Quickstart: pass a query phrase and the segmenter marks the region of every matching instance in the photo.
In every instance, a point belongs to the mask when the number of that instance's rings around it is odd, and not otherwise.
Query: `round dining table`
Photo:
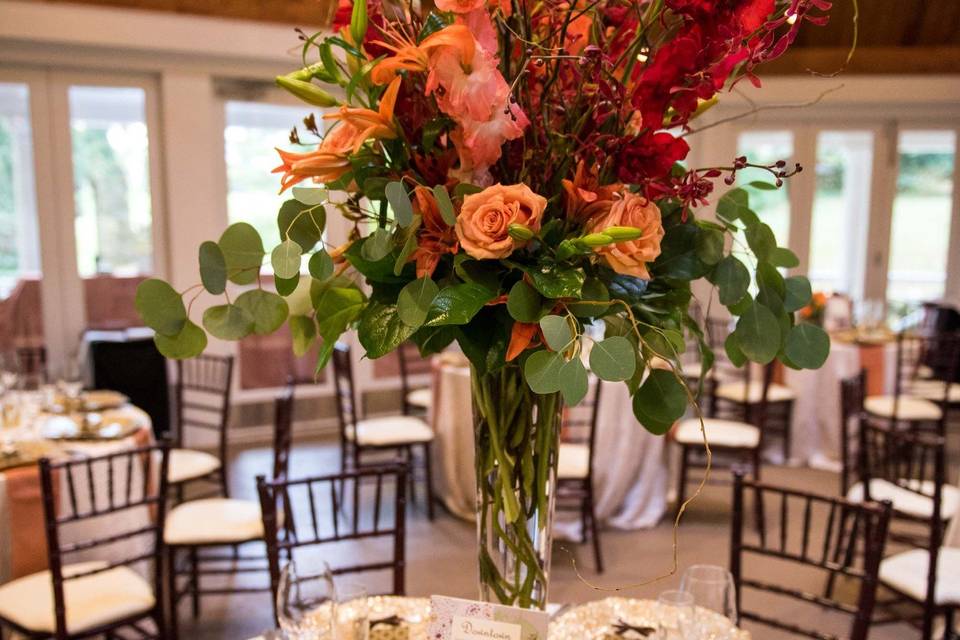
[[[46,569],[47,555],[39,465],[39,458],[46,457],[54,459],[70,456],[96,456],[152,444],[153,440],[151,420],[145,412],[115,395],[98,392],[97,398],[111,398],[101,407],[88,406],[82,428],[79,422],[66,416],[48,412],[44,409],[45,401],[40,392],[11,392],[4,396],[4,421],[0,423],[0,583]],[[67,544],[90,538],[86,526],[106,527],[113,526],[106,519],[135,518],[139,520],[150,516],[143,511],[129,510],[106,515],[91,521],[84,526],[73,526],[61,532],[61,543]],[[54,486],[59,499],[54,503],[61,512],[67,509],[66,479],[61,476]],[[93,479],[97,495],[101,495],[109,480],[96,474]],[[85,561],[82,553],[71,554],[70,562]],[[122,557],[130,557],[128,549],[116,551]],[[124,528],[134,528],[125,523]]]
[[[596,516],[610,528],[627,530],[655,527],[667,510],[668,484],[667,439],[647,432],[634,417],[628,390],[623,383],[599,382],[601,385],[594,454],[595,458]],[[473,520],[476,500],[474,468],[474,438],[471,405],[470,369],[462,355],[455,352],[447,352],[435,358],[432,364],[432,387],[433,399],[430,420],[435,436],[432,450],[434,458],[434,486],[437,496],[452,514],[468,520]],[[558,512],[553,531],[559,538],[578,539],[580,535],[580,518],[572,512]],[[589,399],[598,381],[591,376]]]

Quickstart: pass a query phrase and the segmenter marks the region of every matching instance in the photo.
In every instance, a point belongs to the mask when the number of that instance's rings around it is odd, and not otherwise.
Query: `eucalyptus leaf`
[[[412,204],[404,186],[401,182],[395,181],[387,184],[385,188],[385,195],[394,213],[395,219],[397,223],[400,227],[407,227],[412,221],[413,215]]]
[[[543,304],[543,299],[539,293],[524,280],[520,280],[512,286],[507,299],[507,311],[515,321],[530,323],[539,321]]]
[[[653,368],[635,394],[633,399],[634,405],[640,407],[642,415],[659,424],[666,423],[671,424],[682,417],[688,407],[688,398],[686,389],[673,372],[663,369]]]
[[[812,297],[812,290],[809,280],[803,276],[794,276],[785,279],[785,295],[784,304],[785,310],[789,313],[795,312],[808,304]]]
[[[325,250],[321,249],[311,255],[308,264],[308,269],[311,276],[317,280],[324,281],[331,277],[334,271],[334,264],[332,259]]]
[[[394,275],[399,276],[403,271],[410,258],[417,248],[417,233],[421,225],[421,216],[415,215],[410,225],[402,229],[400,235],[401,243],[401,249],[395,260],[393,270]]]
[[[584,282],[581,293],[582,301],[578,302],[572,302],[567,304],[568,310],[578,317],[599,317],[604,315],[610,308],[610,304],[602,304],[610,300],[610,293],[607,287],[600,279],[589,277]]]
[[[731,363],[736,367],[742,367],[748,360],[741,349],[735,332],[731,332],[725,340],[724,345],[725,352]]]
[[[276,276],[282,279],[289,279],[299,274],[302,254],[300,245],[291,240],[285,240],[274,248],[271,255],[271,261],[274,272]]]
[[[170,337],[174,337],[179,335],[188,321],[187,314],[181,295],[166,282],[158,279],[146,279],[138,285],[135,300],[135,307],[145,324],[158,334]]]
[[[300,282],[300,276],[299,274],[291,278],[284,279],[278,277],[274,273],[274,281],[276,290],[278,294],[285,297],[291,295],[297,288]]]
[[[806,369],[819,369],[825,362],[830,352],[830,342],[829,337],[825,331],[819,327],[808,323],[802,323],[793,327],[788,333],[784,349],[784,353],[791,362],[797,366]]]
[[[397,299],[398,316],[403,323],[414,329],[421,327],[426,320],[432,303],[440,290],[436,283],[430,277],[426,276],[409,283],[401,290]]]
[[[730,190],[726,193],[718,200],[716,209],[717,215],[724,219],[731,221],[739,219],[742,213],[749,210],[749,196],[747,192],[740,188],[735,188]]]
[[[794,268],[800,266],[799,258],[790,249],[783,247],[778,247],[770,254],[770,263],[777,267],[788,268]]]
[[[448,191],[444,185],[438,185],[433,188],[433,191],[438,208],[443,219],[447,225],[452,226],[456,225],[456,213]]]
[[[595,343],[590,351],[589,361],[591,370],[601,379],[611,381],[620,381],[629,379],[634,373],[636,369],[636,356],[634,346],[626,337],[614,336]]]
[[[767,364],[773,360],[780,348],[781,340],[780,326],[775,315],[763,305],[754,303],[750,308],[738,321],[735,332],[737,336],[737,341],[743,353],[749,360],[762,364]]]
[[[262,241],[259,234],[253,226],[244,222],[239,222],[231,225],[224,231],[218,242],[225,259],[228,279],[235,284],[252,284],[258,279],[261,265],[265,254]]]
[[[246,309],[233,304],[226,304],[210,307],[203,313],[203,326],[212,336],[225,340],[235,341],[247,336],[254,331],[255,319]]]
[[[377,262],[383,259],[391,253],[393,245],[393,238],[391,233],[385,228],[378,228],[366,239],[361,248],[361,254],[364,259],[373,262]]]
[[[771,228],[765,222],[760,224],[748,226],[745,232],[745,236],[750,247],[755,256],[762,262],[768,261],[777,245],[775,236]]]
[[[464,283],[443,288],[432,302],[426,323],[427,326],[453,325],[467,324],[482,308],[485,304],[494,298],[495,294],[488,289],[475,283]]]
[[[311,317],[300,315],[295,315],[289,317],[289,323],[292,339],[294,356],[300,357],[304,356],[311,348],[317,335],[316,325],[314,321]]]
[[[237,297],[234,303],[237,307],[244,309],[251,315],[254,321],[253,332],[258,335],[269,335],[281,327],[288,317],[289,309],[286,301],[280,295],[259,289],[253,289],[243,293]]]
[[[779,189],[775,184],[767,182],[761,181],[752,181],[746,186],[753,188],[764,191],[771,191]]]
[[[561,351],[567,348],[573,339],[573,335],[571,331],[570,326],[566,318],[558,315],[547,315],[540,320],[539,323],[547,345],[554,351]]]
[[[728,255],[717,264],[712,278],[718,287],[720,304],[728,306],[736,303],[742,299],[748,290],[750,282],[750,274],[743,263],[733,255]]]
[[[299,245],[303,253],[309,252],[321,240],[326,221],[326,212],[323,206],[319,204],[313,205],[306,204],[297,199],[286,200],[282,205],[277,216],[278,230],[282,240],[292,240]]]
[[[321,205],[326,203],[328,199],[328,193],[327,189],[294,186],[292,189],[292,194],[295,200],[305,205],[310,206]]]
[[[179,333],[173,336],[167,336],[157,333],[154,337],[154,341],[160,353],[167,358],[176,359],[188,359],[200,355],[204,350],[207,344],[207,337],[205,332],[193,322],[187,320]]]
[[[199,264],[201,281],[205,289],[210,293],[216,295],[222,294],[226,290],[227,274],[226,260],[219,245],[212,241],[204,241],[199,248]]]
[[[703,262],[709,265],[715,265],[723,258],[724,242],[724,234],[714,229],[707,228],[700,230],[696,237],[695,243],[696,255]]]
[[[560,385],[560,390],[567,406],[575,406],[581,402],[586,395],[589,389],[589,383],[587,371],[583,365],[582,360],[578,357],[574,357],[562,365],[559,371]]]
[[[560,372],[564,362],[560,353],[541,350],[529,355],[524,364],[524,376],[528,385],[537,394],[548,394],[557,392],[561,390]]]

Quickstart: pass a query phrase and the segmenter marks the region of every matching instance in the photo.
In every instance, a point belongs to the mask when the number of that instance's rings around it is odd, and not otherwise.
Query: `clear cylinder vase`
[[[526,608],[544,609],[547,603],[551,552],[551,529],[555,505],[557,464],[562,405],[560,394],[538,395],[529,389],[518,364],[509,364],[493,372],[480,374],[473,370],[471,374],[476,457],[478,550],[480,598],[485,601]]]

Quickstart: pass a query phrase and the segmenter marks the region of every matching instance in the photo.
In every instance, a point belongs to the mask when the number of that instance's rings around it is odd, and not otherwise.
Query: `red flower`
[[[632,184],[638,184],[667,175],[676,162],[685,158],[689,150],[689,145],[681,138],[677,138],[666,132],[647,132],[629,140],[617,151],[615,164],[617,168],[619,180]]]

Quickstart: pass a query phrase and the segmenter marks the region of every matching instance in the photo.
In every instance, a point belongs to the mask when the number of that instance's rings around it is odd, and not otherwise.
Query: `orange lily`
[[[534,340],[540,330],[539,323],[533,323],[515,322],[511,332],[511,337],[506,356],[506,361],[509,362],[515,359],[525,350],[537,344]]]
[[[325,115],[324,119],[338,120],[345,125],[350,125],[358,131],[353,142],[353,153],[357,152],[366,140],[371,138],[382,139],[392,139],[398,137],[398,131],[394,123],[393,116],[401,81],[401,77],[396,77],[387,88],[381,99],[378,112],[370,109],[342,106],[337,112]]]
[[[313,178],[319,182],[331,182],[341,177],[351,166],[345,155],[320,150],[307,153],[295,153],[277,149],[283,164],[273,169],[272,173],[283,173],[281,180],[281,193],[287,189],[308,178]]]
[[[398,72],[402,70],[421,72],[428,70],[431,52],[442,47],[451,47],[460,51],[461,63],[465,66],[470,66],[474,59],[476,43],[470,30],[464,25],[456,24],[447,27],[430,35],[418,44],[409,36],[393,29],[384,32],[391,42],[379,40],[374,43],[394,52],[394,55],[379,62],[371,72],[371,80],[377,84],[385,84],[395,79]]]

